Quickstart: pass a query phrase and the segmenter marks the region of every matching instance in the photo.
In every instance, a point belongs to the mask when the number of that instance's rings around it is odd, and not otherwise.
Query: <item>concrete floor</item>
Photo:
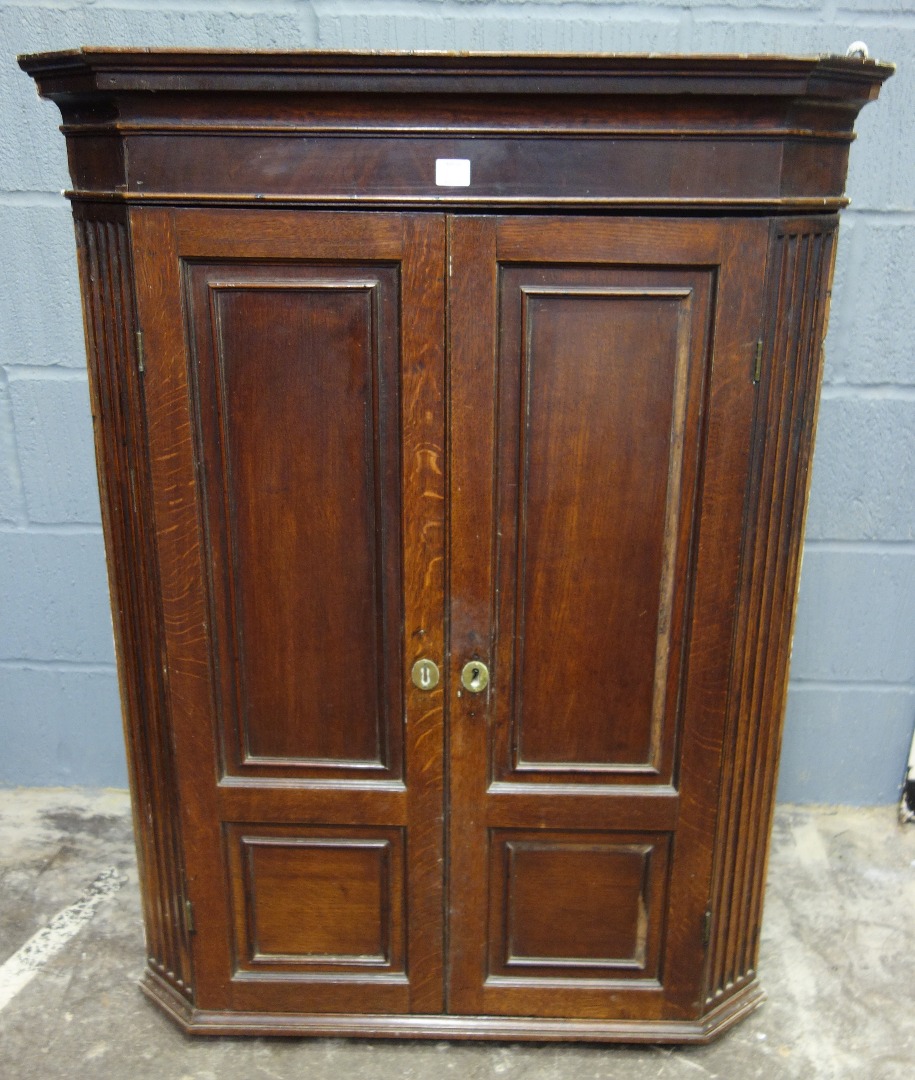
[[[193,1039],[182,1035],[136,989],[143,952],[128,800],[122,792],[0,790],[0,966],[59,911],[71,904],[106,867],[118,867],[124,886],[98,903],[93,916],[0,1012],[0,1076],[5,1080],[112,1077],[133,1080],[208,1080],[240,1078],[455,1078],[665,1080],[682,1077],[830,1080],[910,1080],[915,1074],[915,828],[897,826],[894,808],[875,810],[782,808],[777,815],[760,968],[770,1001],[711,1047],[685,1049],[467,1043],[252,1039]]]

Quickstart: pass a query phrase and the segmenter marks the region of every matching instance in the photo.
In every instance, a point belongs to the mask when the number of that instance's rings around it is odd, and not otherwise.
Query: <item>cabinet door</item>
[[[164,669],[180,797],[188,892],[196,927],[193,939],[194,1000],[201,1009],[246,1012],[436,1012],[442,1009],[442,689],[419,691],[410,684],[411,664],[422,655],[443,662],[443,454],[444,219],[439,215],[140,209],[132,214],[139,315],[145,346],[145,398],[165,638]]]
[[[761,318],[767,222],[468,217],[450,222],[450,465],[451,641],[449,955],[448,1008],[456,1013],[630,1019],[691,1018],[700,1013],[712,860],[754,398],[753,365]],[[489,665],[491,682],[480,694],[461,687],[460,670],[471,659]]]

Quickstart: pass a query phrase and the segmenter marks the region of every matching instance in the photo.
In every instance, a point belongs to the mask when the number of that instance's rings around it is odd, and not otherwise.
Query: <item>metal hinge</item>
[[[704,913],[702,921],[702,942],[705,947],[709,944],[711,935],[712,912],[710,908]]]
[[[189,900],[185,900],[184,904],[186,928],[188,933],[196,933],[196,928],[193,903]]]
[[[759,339],[756,344],[754,368],[753,371],[753,383],[758,384],[761,378],[762,356],[763,343],[762,339]]]
[[[143,332],[138,329],[135,333],[138,371],[142,374],[145,373],[145,362],[144,351]]]

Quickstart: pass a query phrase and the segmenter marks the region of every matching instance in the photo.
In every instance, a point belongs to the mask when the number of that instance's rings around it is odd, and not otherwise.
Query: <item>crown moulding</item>
[[[855,116],[894,69],[891,65],[860,59],[783,57],[337,53],[83,49],[19,57],[20,65],[60,109],[68,140],[74,199],[194,205],[252,203],[327,206],[574,208],[752,212],[831,211],[845,205],[844,184]],[[445,189],[435,184],[434,163],[439,157],[471,160],[474,181],[466,190]],[[578,166],[570,171],[552,150],[561,139]]]

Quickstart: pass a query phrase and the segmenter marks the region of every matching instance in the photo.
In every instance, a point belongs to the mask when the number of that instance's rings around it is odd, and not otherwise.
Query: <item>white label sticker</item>
[[[435,181],[437,186],[466,187],[470,185],[470,168],[471,164],[469,159],[436,159],[436,174]]]

